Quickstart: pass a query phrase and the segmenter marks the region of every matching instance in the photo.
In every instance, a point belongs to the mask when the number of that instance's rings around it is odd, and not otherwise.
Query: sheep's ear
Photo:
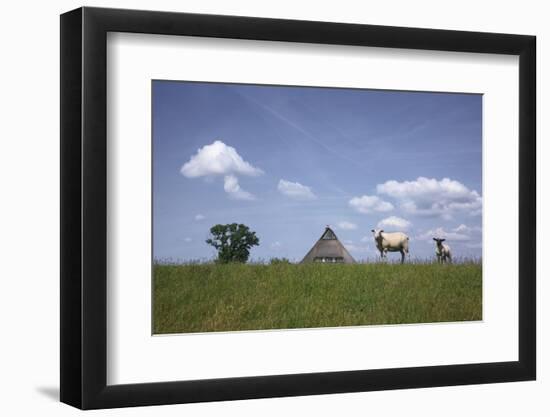
[[[434,237],[433,240],[436,241],[438,240]]]
[[[441,239],[441,242],[443,242],[447,239]]]
[[[370,229],[372,230],[370,231],[374,233],[376,231],[374,229]]]

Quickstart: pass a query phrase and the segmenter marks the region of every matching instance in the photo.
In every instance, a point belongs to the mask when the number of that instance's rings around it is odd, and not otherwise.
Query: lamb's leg
[[[401,257],[401,264],[405,263],[404,262],[405,257],[405,253],[403,249],[401,251],[400,249]]]

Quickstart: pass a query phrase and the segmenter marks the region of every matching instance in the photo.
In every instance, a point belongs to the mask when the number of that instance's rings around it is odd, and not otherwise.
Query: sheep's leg
[[[403,249],[401,251],[400,249],[401,257],[401,264],[405,263],[404,262],[405,257],[405,253]]]

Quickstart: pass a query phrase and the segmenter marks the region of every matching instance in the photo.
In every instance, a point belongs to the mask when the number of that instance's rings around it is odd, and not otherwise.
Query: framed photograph
[[[535,40],[533,36],[241,17],[94,8],[85,7],[61,15],[61,402],[88,409],[534,380],[536,376],[536,333]]]

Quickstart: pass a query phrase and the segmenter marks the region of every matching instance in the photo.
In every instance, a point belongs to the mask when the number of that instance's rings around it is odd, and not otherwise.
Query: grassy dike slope
[[[445,265],[427,264],[356,264],[352,265],[294,264],[261,265],[237,264],[154,265],[153,273],[153,330],[155,334],[175,333],[323,327],[478,320],[482,320],[482,263],[466,263]]]

